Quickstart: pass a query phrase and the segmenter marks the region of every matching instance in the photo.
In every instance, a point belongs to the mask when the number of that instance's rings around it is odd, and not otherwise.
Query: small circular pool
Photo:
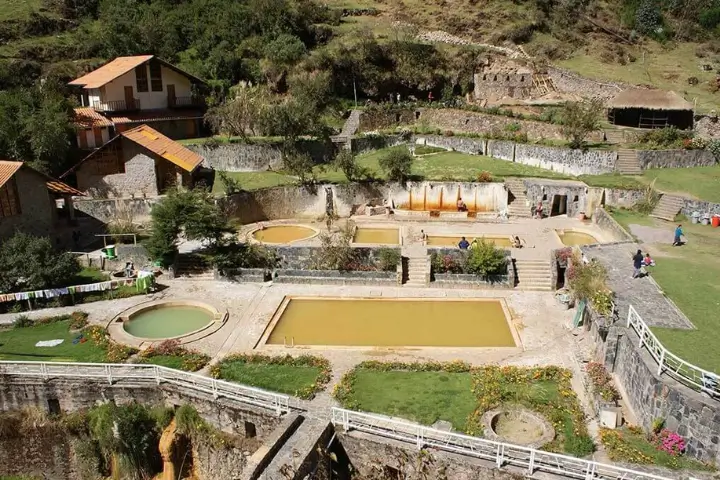
[[[252,235],[255,240],[263,243],[276,244],[283,244],[290,243],[311,238],[317,235],[317,231],[309,227],[297,225],[276,225],[258,229],[252,232]]]
[[[182,337],[206,328],[216,320],[217,312],[211,307],[198,304],[182,304],[171,302],[161,303],[146,306],[135,310],[122,319],[124,331],[131,336],[150,340],[175,338]]]
[[[572,246],[585,245],[599,243],[598,239],[591,235],[582,231],[566,229],[567,230],[558,230],[556,231],[562,243],[567,246]]]

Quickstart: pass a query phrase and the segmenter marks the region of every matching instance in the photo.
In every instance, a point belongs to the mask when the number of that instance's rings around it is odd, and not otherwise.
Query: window
[[[135,67],[136,80],[137,92],[148,92],[148,85],[147,70],[145,64]]]
[[[9,217],[21,214],[21,211],[15,178],[12,178],[0,188],[0,217]]]
[[[153,92],[159,91],[163,91],[162,81],[161,64],[157,62],[150,62],[150,72],[151,88]]]

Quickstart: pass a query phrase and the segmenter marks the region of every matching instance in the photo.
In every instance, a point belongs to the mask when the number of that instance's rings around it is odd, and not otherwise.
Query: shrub
[[[611,313],[611,306],[612,294],[607,286],[607,271],[603,265],[599,262],[593,261],[587,264],[583,263],[579,255],[575,254],[572,259],[568,273],[570,291],[576,300],[588,300],[600,315],[607,315]]]
[[[462,273],[464,269],[462,264],[451,255],[440,255],[434,252],[431,255],[431,267],[433,272],[438,273]]]
[[[561,131],[570,144],[570,148],[581,148],[584,144],[585,140],[590,133],[599,129],[601,116],[604,107],[601,99],[595,99],[585,102],[567,102],[564,107],[562,115],[562,124]]]
[[[720,162],[720,140],[714,139],[709,141],[706,148],[712,153],[714,157],[716,162]]]
[[[491,275],[498,274],[505,274],[507,263],[505,252],[499,249],[492,243],[481,239],[470,251],[466,263],[465,270],[469,273],[482,276],[486,278]]]
[[[452,137],[454,136],[454,132],[450,130],[448,130],[444,132],[444,135],[448,137]]]
[[[218,174],[219,178],[224,186],[224,190],[226,195],[231,195],[239,193],[243,191],[241,184],[239,180],[235,178],[230,176],[227,172],[221,171]]]
[[[483,171],[478,174],[476,181],[479,183],[489,183],[493,181],[493,178],[491,173],[487,171]]]
[[[593,391],[600,396],[603,400],[611,402],[617,400],[621,397],[613,384],[610,376],[605,368],[602,364],[594,362],[589,362],[586,368],[588,375],[593,387]]]
[[[403,182],[408,179],[411,173],[411,169],[413,160],[412,156],[406,148],[395,148],[388,152],[379,159],[379,165],[382,170],[386,172],[388,179],[394,181]]]
[[[351,244],[353,237],[353,228],[349,225],[342,229],[335,235],[329,232],[324,232],[319,235],[320,245],[320,252],[313,259],[313,268],[319,270],[337,270],[346,271],[359,269],[359,258],[356,250],[352,248]]]
[[[357,164],[355,156],[351,151],[343,149],[336,156],[333,163],[334,168],[343,172],[347,179],[352,182],[357,180],[366,179],[371,176],[369,170]]]
[[[182,362],[180,369],[187,371],[194,372],[203,368],[210,361],[210,357],[205,354],[191,350],[188,350],[180,346],[180,341],[176,339],[169,339],[152,346],[144,351],[140,355],[140,359],[150,359],[159,356],[169,356],[181,358]]]
[[[521,130],[521,125],[518,123],[514,122],[512,123],[506,124],[504,128],[505,131],[513,133],[518,132]]]
[[[387,248],[383,248],[378,251],[378,261],[380,270],[385,271],[394,271],[400,263],[401,259],[401,255],[400,251],[396,249]]]
[[[70,314],[70,329],[74,330],[78,330],[84,328],[88,323],[88,313],[81,311],[75,311]]]
[[[33,325],[33,321],[29,318],[29,316],[23,314],[16,317],[14,321],[13,322],[13,327],[16,328],[24,328],[29,327]]]

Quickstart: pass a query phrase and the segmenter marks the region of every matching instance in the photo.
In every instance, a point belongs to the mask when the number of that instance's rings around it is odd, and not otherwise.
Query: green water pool
[[[213,314],[208,310],[201,308],[182,306],[168,306],[148,310],[137,314],[124,324],[125,331],[131,335],[142,338],[155,339],[178,337],[203,328],[213,321]]]

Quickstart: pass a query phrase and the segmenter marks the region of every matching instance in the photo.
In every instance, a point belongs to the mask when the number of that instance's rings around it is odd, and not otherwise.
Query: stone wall
[[[217,448],[205,443],[193,443],[192,448],[193,473],[201,480],[228,479],[236,479],[241,477],[248,463],[247,454],[251,453],[230,445],[222,448]]]
[[[568,181],[533,179],[526,179],[525,181],[527,198],[531,206],[542,202],[544,215],[551,216],[552,212],[553,197],[557,195],[560,196],[567,196],[567,200],[565,205],[566,209],[565,213],[570,217],[575,216],[581,212],[584,212],[590,216],[591,212],[586,212],[586,204],[587,200],[585,192],[587,187],[584,183],[573,181]]]
[[[690,457],[703,461],[717,464],[720,460],[720,415],[717,411],[717,401],[708,398],[678,383],[666,376],[657,377],[657,365],[647,352],[638,348],[638,338],[634,331],[614,325],[611,329],[613,339],[617,338],[616,351],[605,357],[613,364],[606,365],[624,388],[628,401],[639,421],[646,429],[650,429],[655,418],[665,418],[667,428],[683,436],[687,443],[686,454]],[[607,351],[612,350],[608,344]]]
[[[708,150],[638,150],[637,155],[638,161],[642,169],[659,168],[683,168],[703,166],[712,166],[717,163],[713,154]]]
[[[278,144],[251,144],[233,143],[209,146],[205,144],[195,145],[187,145],[187,148],[203,157],[203,166],[220,171],[237,172],[263,171],[280,168],[282,164],[282,154]]]
[[[354,285],[370,285],[370,286],[382,284],[389,285],[396,285],[398,282],[398,274],[394,271],[348,271],[326,270],[296,269],[279,269],[275,271],[274,283],[311,284]]]
[[[509,250],[504,250],[507,270],[505,274],[492,276],[487,280],[476,275],[466,274],[452,274],[431,272],[431,278],[435,287],[461,288],[484,287],[511,288],[515,286],[516,279],[515,272],[512,261],[512,252]],[[468,250],[461,250],[457,248],[428,248],[428,254],[443,257],[451,257],[457,264],[464,265],[469,254]]]
[[[696,134],[700,137],[708,139],[720,139],[720,122],[717,115],[695,115],[694,128]]]
[[[630,208],[637,204],[640,201],[644,199],[646,193],[642,190],[635,190],[613,189],[606,188],[604,191],[604,204],[608,206],[624,208]]]
[[[399,135],[362,135],[351,139],[351,144],[352,152],[358,155],[382,149],[401,145],[408,142]]]
[[[26,168],[21,168],[13,177],[19,199],[20,214],[9,217],[3,217],[0,221],[0,239],[11,237],[17,230],[39,236],[48,236],[52,234],[56,215],[56,207],[46,187],[46,179],[38,173]]]
[[[146,198],[126,198],[104,199],[84,199],[76,198],[74,202],[75,211],[78,216],[83,215],[94,218],[105,223],[111,222],[119,217],[130,217],[134,223],[148,223],[150,220],[150,216],[152,208],[155,204],[162,200],[162,196],[158,197]]]
[[[720,215],[720,204],[706,201],[685,198],[681,213],[690,218],[695,211],[703,214],[707,213],[711,215]]]
[[[122,137],[122,159],[124,163],[124,172],[113,174],[97,174],[100,160],[93,157],[81,164],[75,172],[79,190],[86,192],[93,197],[99,198],[139,196],[156,196],[158,192],[158,184],[156,176],[156,161],[167,161],[149,156],[149,152],[133,142]]]
[[[564,93],[572,93],[585,98],[600,98],[606,101],[612,99],[622,91],[632,86],[619,82],[602,82],[583,77],[567,70],[555,67],[548,67],[548,74],[554,85],[557,90]]]
[[[511,141],[495,140],[487,140],[486,154],[491,157],[508,161],[515,161],[515,143]]]
[[[414,144],[432,146],[469,154],[482,155],[485,153],[485,140],[480,138],[474,138],[458,136],[428,135],[416,135],[414,139]]]
[[[46,425],[23,432],[22,437],[17,437],[6,431],[0,438],[0,477],[13,476],[54,480],[81,479],[81,470],[72,440],[63,430],[57,429],[52,425]]]
[[[528,138],[532,140],[548,139],[563,140],[563,136],[558,125],[548,123],[512,118],[506,116],[481,113],[457,109],[433,108],[421,109],[420,117],[414,122],[427,125],[442,130],[449,130],[457,133],[480,134],[487,134],[491,132],[503,132],[508,125],[520,125],[520,133],[527,133]]]
[[[312,268],[317,257],[322,248],[310,246],[282,246],[278,247],[267,247],[274,251],[280,260],[280,268],[292,270],[303,270]],[[374,266],[378,264],[380,252],[384,250],[394,250],[399,252],[400,247],[378,247],[376,248],[366,247],[353,248],[353,252],[357,255],[358,261],[367,266]]]
[[[600,207],[595,210],[592,217],[594,223],[607,232],[610,232],[616,241],[623,241],[634,242],[634,237],[630,234],[619,224],[614,219],[610,214]]]
[[[614,172],[618,152],[602,150],[589,150],[585,151],[577,149],[561,148],[517,143],[515,147],[514,161],[520,163],[546,169],[565,174],[576,175],[592,175]]]

